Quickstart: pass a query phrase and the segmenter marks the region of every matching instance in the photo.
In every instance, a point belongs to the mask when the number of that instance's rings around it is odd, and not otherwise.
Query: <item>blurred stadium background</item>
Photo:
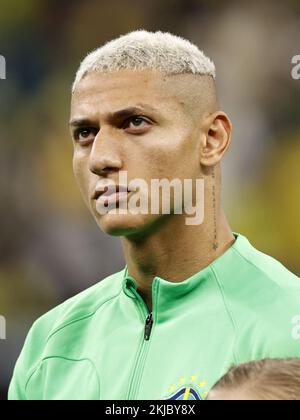
[[[29,328],[35,319],[64,300],[86,288],[124,265],[118,240],[105,237],[98,229],[82,202],[73,179],[71,165],[72,147],[67,128],[71,84],[80,61],[87,52],[115,37],[139,28],[169,31],[188,38],[197,44],[214,59],[217,66],[219,92],[223,109],[231,116],[235,128],[233,145],[224,162],[224,201],[233,229],[246,235],[258,248],[282,261],[291,270],[300,276],[300,195],[299,188],[300,166],[300,82],[291,78],[291,58],[300,52],[300,0],[280,2],[254,0],[250,2],[186,0],[86,0],[2,0],[0,7],[0,53],[7,59],[7,81],[0,81],[0,224],[0,314],[7,318],[7,341],[0,341],[0,398],[5,399],[13,367]]]

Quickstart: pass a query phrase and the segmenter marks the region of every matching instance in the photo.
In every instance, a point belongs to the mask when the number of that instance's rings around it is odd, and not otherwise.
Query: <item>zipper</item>
[[[150,312],[146,304],[142,298],[137,291],[133,288],[130,289],[135,295],[137,299],[137,303],[144,321],[144,327],[143,336],[139,347],[135,365],[133,369],[133,373],[131,379],[129,389],[127,395],[127,400],[135,400],[137,394],[141,379],[144,366],[145,366],[146,358],[151,341],[151,334],[153,330],[154,322],[153,312]],[[154,279],[152,287],[152,305],[154,308],[155,301],[156,279]]]
[[[153,324],[153,316],[152,312],[150,312],[146,320],[144,332],[144,340],[149,341],[151,335]]]

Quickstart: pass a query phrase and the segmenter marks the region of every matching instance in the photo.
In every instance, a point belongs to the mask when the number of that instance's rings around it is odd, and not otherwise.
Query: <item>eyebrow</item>
[[[151,112],[158,112],[158,110],[148,105],[142,104],[138,104],[138,106],[130,107],[116,111],[117,112],[109,113],[108,115],[108,119],[112,121],[119,121],[129,117],[133,115],[137,115],[146,111]],[[69,126],[74,127],[80,127],[84,126],[93,125],[92,121],[86,118],[76,118],[72,120],[71,120],[69,124]]]

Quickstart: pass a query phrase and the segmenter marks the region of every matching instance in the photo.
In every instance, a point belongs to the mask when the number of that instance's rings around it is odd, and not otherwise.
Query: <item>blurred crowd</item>
[[[32,322],[52,307],[123,267],[124,263],[118,239],[108,238],[100,232],[83,204],[72,175],[72,144],[67,128],[71,85],[80,60],[90,51],[111,39],[136,29],[169,31],[192,40],[215,61],[221,108],[231,116],[234,126],[233,145],[223,164],[224,205],[233,229],[246,235],[255,246],[281,261],[292,271],[300,276],[300,195],[299,188],[300,166],[300,81],[291,79],[292,57],[299,53],[300,2],[291,0],[276,2],[255,0],[251,2],[188,0],[86,0],[2,0],[0,8],[0,52],[7,60],[7,81],[0,80],[0,314],[7,319],[7,341],[0,341],[0,398],[5,398],[14,363]]]

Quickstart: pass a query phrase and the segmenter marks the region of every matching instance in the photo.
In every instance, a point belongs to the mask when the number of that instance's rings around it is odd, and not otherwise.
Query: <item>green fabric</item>
[[[293,319],[300,315],[300,282],[298,277],[291,273],[274,259],[259,252],[242,235],[236,235],[237,239],[232,247],[205,269],[181,283],[172,283],[156,277],[153,282],[153,325],[149,340],[145,340],[144,332],[148,309],[136,289],[135,281],[127,275],[127,269],[113,275],[59,306],[38,320],[31,329],[15,369],[9,392],[9,399],[32,400],[82,400],[199,399],[204,399],[208,391],[215,383],[232,365],[251,360],[266,358],[300,357],[300,342],[293,334]]]

